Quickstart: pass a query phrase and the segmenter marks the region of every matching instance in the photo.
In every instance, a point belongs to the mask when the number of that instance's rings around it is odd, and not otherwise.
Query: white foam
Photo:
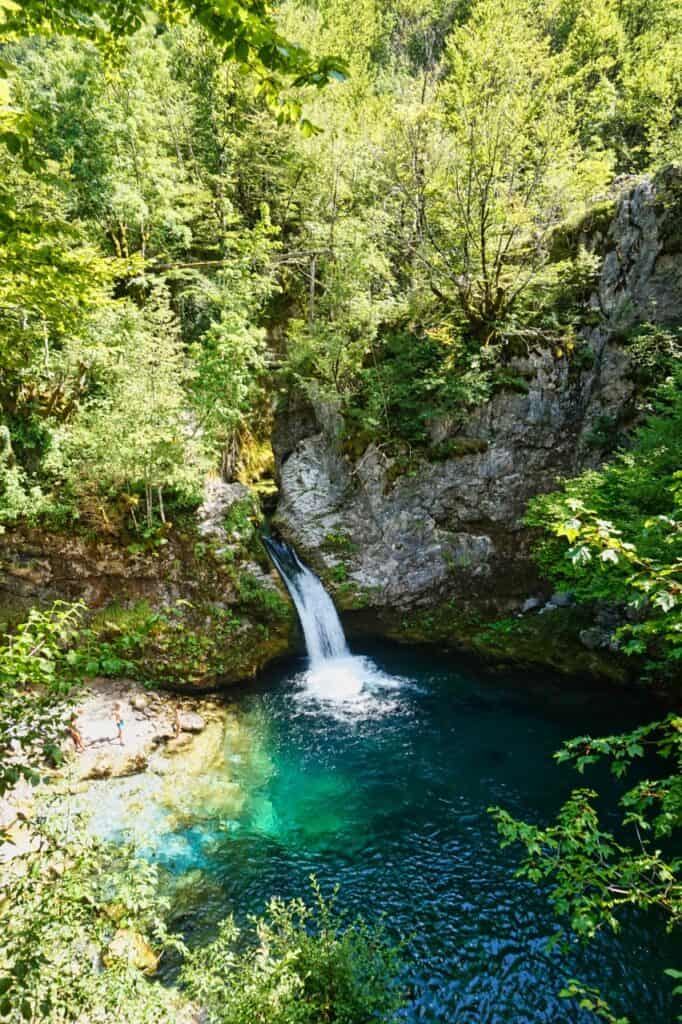
[[[314,663],[296,679],[297,688],[296,698],[302,711],[317,713],[323,711],[337,718],[354,718],[376,717],[397,711],[400,705],[400,691],[410,683],[406,680],[390,676],[380,670],[369,658],[349,655]]]

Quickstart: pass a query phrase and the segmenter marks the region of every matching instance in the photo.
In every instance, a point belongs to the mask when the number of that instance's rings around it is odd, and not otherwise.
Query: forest
[[[263,1024],[418,1020],[644,1023],[646,1010],[628,1005],[614,981],[566,976],[559,988],[566,1017],[418,1012],[409,966],[417,954],[388,916],[346,913],[343,880],[286,896],[274,889],[247,920],[235,902],[201,942],[174,925],[178,898],[163,864],[133,842],[98,835],[55,798],[75,787],[66,769],[79,751],[74,717],[92,679],[127,679],[192,700],[214,678],[240,683],[275,654],[291,654],[296,618],[259,539],[277,510],[286,462],[275,444],[283,426],[305,415],[335,423],[334,454],[357,481],[368,458],[383,459],[388,487],[408,488],[470,458],[484,460],[495,437],[479,440],[481,412],[528,396],[530,365],[550,365],[572,410],[614,346],[628,394],[617,414],[601,413],[568,443],[577,454],[567,471],[544,470],[515,523],[532,548],[532,587],[567,595],[584,644],[627,676],[643,707],[597,736],[557,733],[556,769],[597,773],[542,815],[492,793],[485,815],[503,849],[513,851],[513,886],[536,886],[558,919],[555,949],[613,941],[640,919],[680,956],[682,793],[682,301],[682,6],[678,0],[121,0],[0,0],[0,560],[2,564],[0,716],[0,1021]],[[648,188],[670,284],[644,308],[635,294],[608,314],[598,298],[623,197]],[[343,521],[343,498],[336,496],[334,528],[302,551],[341,608],[369,614],[376,595],[361,586],[359,541]],[[552,630],[556,608],[531,618],[471,597],[466,629],[495,641],[495,660],[529,622]],[[165,579],[164,602],[124,573],[112,600],[95,598],[91,575],[110,580],[119,561]],[[209,486],[237,488],[218,543],[197,529]],[[439,589],[437,613],[423,597],[390,613],[421,616],[435,639],[451,592]],[[682,994],[682,964],[665,959],[657,976],[671,999]],[[73,567],[82,550],[96,567],[80,574]],[[233,594],[226,606],[207,594],[216,585]],[[201,582],[205,595],[185,589],[184,574]]]

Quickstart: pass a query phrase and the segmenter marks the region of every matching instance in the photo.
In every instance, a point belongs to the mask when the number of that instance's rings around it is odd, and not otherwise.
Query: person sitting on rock
[[[78,716],[82,714],[83,708],[77,708],[72,711],[69,723],[68,731],[77,752],[82,752],[85,748],[80,730],[78,724]]]
[[[116,703],[113,708],[114,714],[114,719],[117,729],[117,738],[120,746],[124,745],[123,731],[124,725],[122,706],[120,703]]]
[[[180,710],[179,705],[175,704],[173,724],[175,738],[179,737],[182,727],[180,716]]]

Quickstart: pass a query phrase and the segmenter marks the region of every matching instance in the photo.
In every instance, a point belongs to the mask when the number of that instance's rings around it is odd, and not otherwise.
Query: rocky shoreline
[[[0,864],[13,859],[28,851],[32,838],[29,823],[47,787],[72,796],[83,795],[97,780],[115,780],[150,772],[160,776],[169,772],[171,759],[182,756],[194,757],[203,735],[210,734],[211,747],[216,748],[216,737],[224,732],[226,709],[222,703],[203,698],[181,697],[149,690],[132,680],[95,678],[89,681],[75,707],[74,722],[82,741],[83,749],[78,750],[73,739],[67,736],[62,745],[64,762],[47,773],[44,784],[36,789],[21,781],[7,797],[0,799],[0,826],[7,839],[0,846]],[[119,742],[117,724],[119,707],[123,724],[123,743]]]

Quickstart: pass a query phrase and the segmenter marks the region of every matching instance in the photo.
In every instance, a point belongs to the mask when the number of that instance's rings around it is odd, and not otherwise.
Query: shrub
[[[556,584],[573,592],[581,601],[601,600],[630,607],[629,621],[615,633],[624,653],[646,656],[650,673],[675,677],[682,654],[682,477],[679,469],[682,459],[682,378],[679,373],[657,390],[655,412],[635,434],[629,451],[623,451],[600,471],[590,471],[564,484],[563,490],[532,500],[526,520],[529,525],[542,527],[546,535],[535,551],[540,567]]]
[[[247,1020],[270,1024],[363,1024],[373,1020],[392,1020],[405,1001],[405,992],[396,979],[401,965],[400,949],[389,943],[382,925],[369,926],[360,918],[346,923],[335,908],[335,894],[326,901],[314,877],[312,881],[313,906],[298,898],[287,903],[273,897],[264,916],[249,920],[254,943],[247,943],[231,917],[222,922],[215,942],[190,954],[181,977],[189,993],[207,1011],[209,1024],[244,1024]]]

